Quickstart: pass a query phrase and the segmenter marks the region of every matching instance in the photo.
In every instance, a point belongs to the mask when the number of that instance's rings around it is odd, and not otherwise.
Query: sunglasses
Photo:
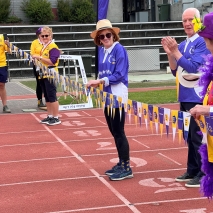
[[[46,37],[46,38],[50,36],[48,35],[41,35],[42,38]]]
[[[98,36],[100,40],[103,40],[105,37],[106,36],[106,38],[111,38],[112,34],[113,33],[107,33],[105,34],[107,35],[102,34]]]

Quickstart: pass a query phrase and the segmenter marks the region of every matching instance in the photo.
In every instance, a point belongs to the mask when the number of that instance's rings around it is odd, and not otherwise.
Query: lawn
[[[175,103],[177,102],[176,89],[166,89],[164,90],[147,91],[139,92],[129,92],[129,99],[134,100],[140,102],[151,104],[158,104],[171,103]],[[160,87],[173,86],[175,85],[175,81],[164,81],[160,82],[149,82],[131,83],[129,84],[129,88],[135,88]],[[65,100],[63,94],[59,99],[59,103],[62,104],[77,103],[68,95]],[[35,90],[36,86],[36,81],[22,81],[19,83],[21,83],[30,88],[34,90]],[[58,87],[58,92],[62,91],[61,87]]]

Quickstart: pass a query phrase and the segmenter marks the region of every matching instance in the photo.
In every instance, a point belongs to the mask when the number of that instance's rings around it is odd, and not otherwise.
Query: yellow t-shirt
[[[30,54],[32,55],[36,54],[40,54],[43,46],[41,42],[40,43],[39,39],[35,39],[31,44],[30,50]]]
[[[3,67],[7,65],[6,58],[6,56],[5,51],[6,51],[10,52],[10,48],[6,45],[4,41],[4,37],[3,34],[0,34],[0,67]]]
[[[41,50],[41,55],[43,58],[47,58],[49,59],[50,57],[49,52],[54,48],[59,50],[58,46],[53,42],[48,45],[49,46],[43,47],[43,50]],[[58,71],[59,58],[55,64],[54,63],[55,69],[54,67],[55,71]],[[45,76],[44,74],[43,78],[52,77],[53,79],[53,76],[48,76],[46,72],[45,71]],[[40,62],[47,67],[48,67],[50,66],[42,61]]]

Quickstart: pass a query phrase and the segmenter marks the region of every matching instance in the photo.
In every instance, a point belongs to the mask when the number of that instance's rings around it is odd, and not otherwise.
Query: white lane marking
[[[161,153],[157,153],[160,155],[169,160],[178,165],[183,165],[174,160],[166,156]]]
[[[33,93],[34,94],[36,94],[36,91],[30,88],[19,82],[13,82],[20,86]]]
[[[147,146],[139,141],[135,139],[131,139],[134,141],[140,144],[141,145],[142,145],[147,148],[149,148],[151,147]]]
[[[198,197],[194,198],[188,198],[182,199],[168,200],[155,201],[145,202],[138,203],[134,203],[134,205],[145,205],[158,203],[158,204],[162,203],[166,203],[179,202],[191,201],[198,200],[203,200],[208,198],[205,197]]]

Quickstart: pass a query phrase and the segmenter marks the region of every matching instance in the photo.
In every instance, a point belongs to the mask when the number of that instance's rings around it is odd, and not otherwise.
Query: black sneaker
[[[11,113],[11,111],[6,104],[4,107],[3,105],[3,113]]]
[[[48,124],[48,123],[52,118],[48,116],[46,116],[48,117],[40,121],[40,123],[44,124]]]
[[[61,121],[59,119],[52,117],[47,124],[50,125],[57,125],[61,123]]]
[[[126,169],[125,170],[122,166],[121,169],[120,169],[115,173],[109,176],[109,179],[113,181],[117,181],[125,179],[133,178],[133,174],[131,168]]]
[[[118,162],[116,165],[112,167],[112,169],[106,171],[105,174],[107,175],[111,175],[115,173],[120,169],[122,168],[120,164]]]
[[[198,176],[195,177],[184,185],[187,187],[192,188],[199,188],[200,186],[200,181],[202,177],[196,177]]]
[[[183,175],[179,176],[175,179],[175,181],[180,182],[186,182],[191,180],[195,177],[194,176],[187,174],[189,173],[184,173]]]

